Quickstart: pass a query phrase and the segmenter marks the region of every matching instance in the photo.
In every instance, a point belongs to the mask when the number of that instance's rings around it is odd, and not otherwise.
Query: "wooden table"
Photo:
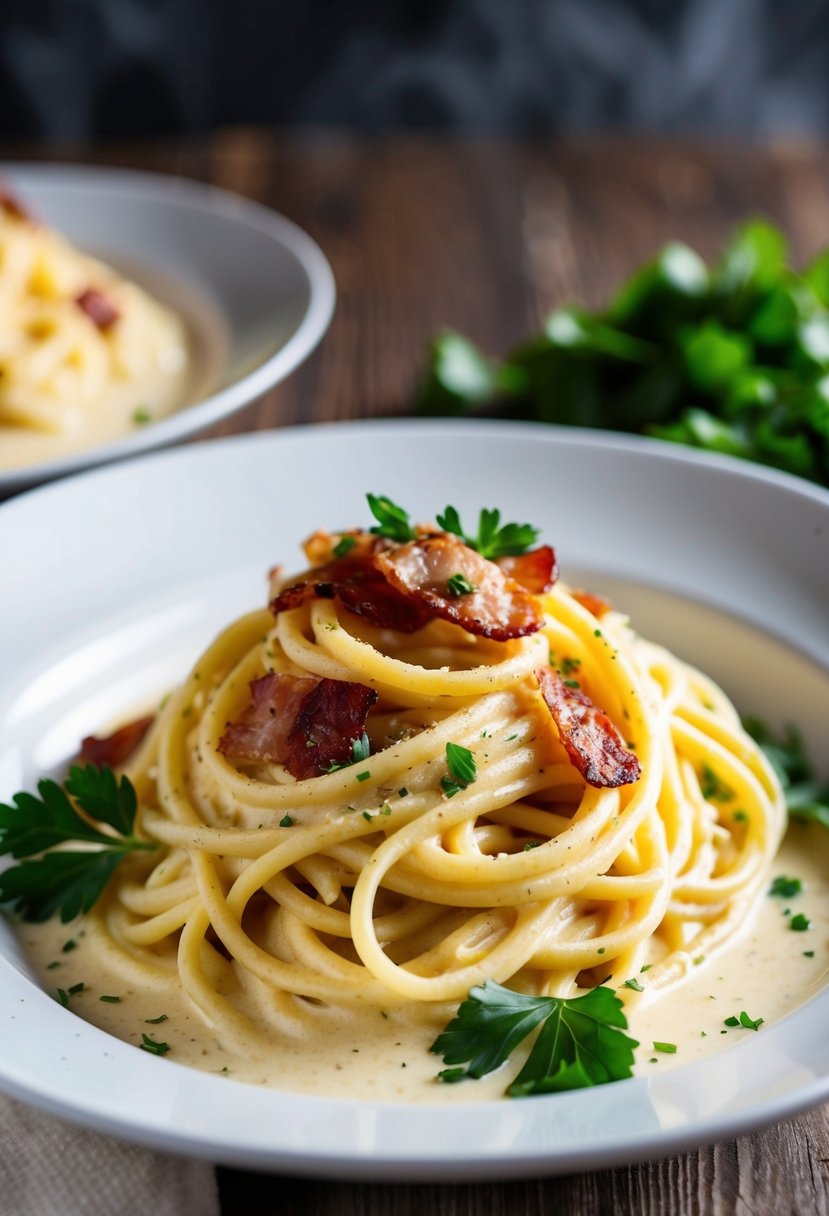
[[[765,214],[789,232],[796,264],[829,241],[829,151],[799,144],[760,149],[724,144],[593,140],[532,144],[401,138],[369,142],[330,132],[278,137],[250,131],[226,131],[204,140],[114,149],[65,157],[192,176],[256,198],[295,220],[318,240],[333,266],[339,294],[336,316],[320,348],[293,377],[210,435],[285,425],[404,413],[428,335],[445,325],[457,327],[495,355],[531,331],[551,306],[573,299],[599,305],[623,276],[667,239],[682,238],[712,258],[733,225],[747,214]],[[697,1213],[792,1216],[829,1212],[829,1115],[825,1107],[782,1125],[661,1162],[541,1181],[455,1186],[369,1186],[280,1178],[221,1168],[219,1178],[223,1216],[378,1216],[428,1212],[441,1216],[534,1216],[541,1213],[693,1216]]]

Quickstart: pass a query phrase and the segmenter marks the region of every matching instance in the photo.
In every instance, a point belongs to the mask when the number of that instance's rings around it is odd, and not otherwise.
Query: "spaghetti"
[[[625,998],[637,1001],[670,987],[738,930],[764,885],[785,824],[785,805],[777,778],[724,695],[710,680],[633,632],[625,617],[601,601],[555,582],[552,561],[540,581],[531,556],[488,561],[457,539],[428,528],[402,544],[355,532],[310,540],[311,571],[295,581],[276,580],[272,609],[245,615],[220,634],[165,706],[126,769],[139,795],[139,829],[162,848],[123,863],[86,929],[103,963],[143,987],[163,990],[176,980],[226,1049],[244,1052],[254,1042],[307,1034],[370,1008],[445,1010],[487,978],[529,993],[571,997],[613,977],[642,976]]]
[[[0,192],[0,425],[4,426],[2,462],[15,463],[15,437],[40,439],[44,456],[73,445],[73,438],[113,430],[127,430],[178,403],[189,357],[185,329],[181,319],[110,268],[74,248],[61,234],[33,219],[11,195]],[[32,441],[22,451],[36,459],[41,451]]]

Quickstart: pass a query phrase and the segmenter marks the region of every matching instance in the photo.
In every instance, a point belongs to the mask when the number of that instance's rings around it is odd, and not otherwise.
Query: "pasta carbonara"
[[[55,456],[149,422],[180,404],[189,360],[187,335],[181,319],[110,268],[77,250],[59,233],[30,217],[11,195],[0,193],[0,463],[6,467]]]
[[[553,551],[546,546],[487,559],[453,532],[429,526],[397,537],[366,532],[316,533],[306,545],[311,569],[291,579],[274,574],[270,607],[236,620],[200,657],[186,681],[169,699],[126,768],[139,796],[139,831],[162,847],[124,862],[87,925],[88,947],[136,988],[162,990],[178,984],[226,1050],[244,1053],[255,1042],[313,1035],[318,1027],[352,1023],[368,1010],[421,1009],[433,1018],[462,1001],[472,986],[490,979],[527,993],[573,997],[611,980],[633,1002],[664,991],[733,935],[764,888],[784,828],[785,804],[776,776],[723,693],[707,678],[633,632],[624,616],[600,599],[557,582]]]

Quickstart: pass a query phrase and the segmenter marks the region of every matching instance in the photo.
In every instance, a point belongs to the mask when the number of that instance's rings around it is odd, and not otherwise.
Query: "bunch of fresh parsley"
[[[428,364],[415,395],[415,409],[424,414],[492,413],[547,422],[643,433],[773,466],[829,486],[829,248],[798,274],[788,267],[786,242],[780,231],[764,221],[753,220],[739,229],[717,265],[709,268],[690,247],[674,242],[627,280],[605,310],[592,312],[576,307],[558,309],[547,320],[542,330],[498,362],[490,362],[468,339],[447,331],[433,340]]]

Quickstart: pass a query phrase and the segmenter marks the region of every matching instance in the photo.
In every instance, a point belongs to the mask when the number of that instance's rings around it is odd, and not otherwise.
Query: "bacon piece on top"
[[[363,734],[368,712],[377,699],[376,691],[362,684],[325,678],[299,677],[282,673],[270,673],[250,683],[251,702],[236,720],[228,724],[218,746],[219,751],[233,760],[282,764],[299,780],[326,773],[333,763],[342,764],[350,761],[352,742]]]
[[[147,731],[154,721],[154,715],[147,715],[128,723],[108,736],[99,737],[94,735],[87,736],[82,740],[79,758],[82,762],[98,766],[105,765],[115,768],[124,764],[138,747]]]
[[[560,675],[549,667],[542,667],[535,671],[544,701],[558,729],[560,739],[573,765],[592,787],[609,788],[632,783],[642,774],[639,759],[624,747],[624,743],[615,726],[605,712],[596,706],[583,691],[568,687]]]
[[[100,289],[90,287],[83,291],[75,298],[75,302],[97,327],[100,331],[104,332],[113,326],[120,316],[119,311],[106,295]]]
[[[612,610],[613,605],[607,598],[597,593],[582,589],[573,589],[570,594],[580,605],[597,618]]]
[[[503,572],[499,566],[483,557],[452,534],[438,533],[421,537],[374,556],[374,563],[391,585],[436,616],[454,622],[471,633],[503,642],[533,633],[543,624],[539,608],[530,592]],[[460,585],[470,585],[475,589],[468,593],[453,594],[452,582],[458,575]]]
[[[555,551],[551,546],[545,545],[520,555],[504,556],[496,559],[496,563],[505,574],[533,593],[540,594],[549,591],[558,578],[558,569]]]
[[[355,551],[310,570],[280,590],[269,605],[274,614],[299,606],[312,598],[338,598],[346,608],[377,626],[409,633],[423,626],[434,614],[423,606],[416,603],[391,586],[375,566],[369,550],[375,547],[360,541]]]

